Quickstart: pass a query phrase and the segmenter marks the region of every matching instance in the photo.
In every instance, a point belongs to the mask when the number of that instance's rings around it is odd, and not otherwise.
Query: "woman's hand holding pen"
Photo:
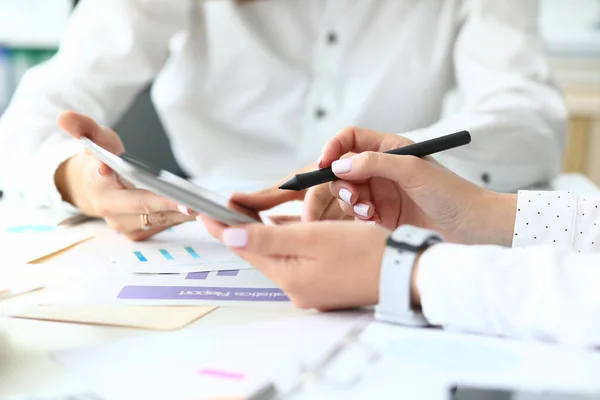
[[[185,215],[178,211],[177,204],[148,191],[132,188],[128,183],[118,180],[111,169],[90,154],[84,153],[72,157],[63,163],[56,172],[55,179],[56,185],[64,200],[74,205],[85,215],[104,218],[110,227],[132,240],[143,240],[172,226],[189,220],[193,220],[193,216]],[[73,112],[63,112],[57,120],[61,128],[75,138],[86,136],[102,147],[116,154],[124,153],[123,142],[114,131],[100,126],[90,118]],[[147,223],[144,227],[143,222]]]
[[[483,243],[511,245],[514,217],[516,210],[516,196],[492,192],[473,184],[454,174],[429,157],[423,158],[385,154],[381,152],[406,145],[405,139],[393,134],[385,134],[361,128],[346,128],[328,142],[319,161],[319,168],[331,167],[339,180],[329,183],[331,194],[338,198],[340,206],[346,213],[359,219],[376,222],[392,230],[401,225],[408,224],[436,230],[443,234],[446,240],[468,244]],[[347,152],[361,153],[352,157],[339,160]],[[488,211],[490,207],[497,211],[492,216]]]

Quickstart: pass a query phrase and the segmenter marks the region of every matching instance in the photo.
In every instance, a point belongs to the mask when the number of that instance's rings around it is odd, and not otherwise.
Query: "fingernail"
[[[370,207],[369,205],[363,203],[359,203],[354,206],[353,209],[356,214],[361,216],[363,217],[367,217]]]
[[[190,216],[190,212],[188,208],[182,205],[178,205],[177,208],[179,212],[187,216]]]
[[[322,159],[323,155],[321,154],[318,159],[317,162],[317,167],[320,168],[321,166]]]
[[[240,228],[228,228],[223,231],[223,240],[224,244],[230,247],[243,247],[247,245],[248,239],[248,233],[246,229]]]
[[[352,167],[352,163],[351,158],[348,158],[339,160],[333,162],[331,167],[333,172],[337,174],[338,173],[346,173],[351,171]]]
[[[376,221],[365,221],[366,224],[372,225],[376,224]]]
[[[324,153],[328,146],[328,143],[326,143],[321,150],[321,153]]]
[[[339,190],[339,196],[345,203],[350,204],[351,204],[351,202],[352,192],[349,190],[345,188],[343,188]]]
[[[97,175],[102,178],[104,178],[104,177],[100,172],[100,168],[97,168],[96,171]]]

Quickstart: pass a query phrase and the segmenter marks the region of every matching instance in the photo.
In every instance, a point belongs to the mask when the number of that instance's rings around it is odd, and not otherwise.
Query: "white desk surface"
[[[143,334],[149,334],[149,331],[121,328],[84,325],[19,319],[4,318],[0,320],[0,396],[19,394],[61,394],[85,391],[87,388],[80,383],[61,366],[52,359],[52,353],[58,350],[70,349],[102,343],[112,340]],[[298,310],[283,310],[222,307],[185,328],[189,330],[199,330],[229,325],[251,323],[301,315],[309,312]],[[589,194],[600,194],[600,190],[582,175],[576,174],[567,174],[559,177],[552,185],[553,189],[566,190]]]

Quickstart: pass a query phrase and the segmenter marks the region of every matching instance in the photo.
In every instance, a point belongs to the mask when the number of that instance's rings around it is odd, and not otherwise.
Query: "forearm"
[[[422,308],[424,314],[430,323],[449,329],[512,337],[532,337],[588,346],[600,345],[600,293],[596,289],[600,282],[600,255],[592,253],[575,253],[548,247],[539,247],[527,249],[509,249],[496,246],[469,246],[449,244],[438,244],[426,251],[419,259],[413,274],[412,287],[413,301]]]

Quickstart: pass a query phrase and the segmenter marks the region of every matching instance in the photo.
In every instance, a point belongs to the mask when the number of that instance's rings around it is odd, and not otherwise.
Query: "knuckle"
[[[94,214],[101,217],[106,217],[110,214],[110,210],[104,202],[100,201],[96,201],[92,202],[92,209]]]
[[[126,231],[124,224],[120,221],[109,218],[105,218],[105,221],[108,227],[113,230],[118,232],[122,232]]]
[[[145,240],[148,236],[147,233],[139,231],[135,231],[135,232],[124,233],[123,235],[127,238],[132,241],[137,242]]]
[[[170,225],[170,219],[168,215],[164,212],[157,212],[159,213],[150,214],[152,215],[152,219],[151,224],[155,226],[165,226]]]
[[[151,208],[146,198],[140,198],[137,205],[139,210],[143,213],[147,214],[151,214],[152,212]]]
[[[379,154],[375,152],[369,151],[360,154],[360,158],[362,166],[367,169],[373,168],[377,163],[379,158]]]

